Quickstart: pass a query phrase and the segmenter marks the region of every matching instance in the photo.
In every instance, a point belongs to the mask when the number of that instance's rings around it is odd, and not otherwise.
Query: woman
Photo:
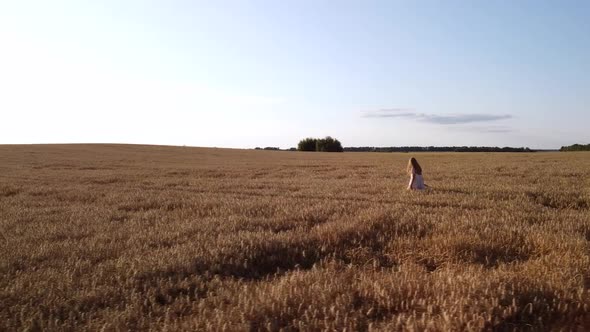
[[[422,173],[422,169],[416,159],[412,157],[409,161],[408,165],[407,170],[410,175],[410,181],[408,185],[408,190],[421,190],[426,188],[423,178]]]

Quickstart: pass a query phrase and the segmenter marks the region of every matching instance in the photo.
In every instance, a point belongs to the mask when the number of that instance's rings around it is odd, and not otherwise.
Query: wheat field
[[[548,330],[581,331],[590,329],[590,153],[315,153],[128,145],[2,145],[0,149],[0,331],[162,330],[173,331],[413,331]],[[424,170],[425,182],[432,187],[424,192],[407,192],[406,162],[411,155],[417,158]]]

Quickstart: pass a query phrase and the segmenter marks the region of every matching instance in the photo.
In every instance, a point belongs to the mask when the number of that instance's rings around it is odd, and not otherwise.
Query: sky
[[[59,143],[131,143],[243,148],[268,147],[293,148],[301,138],[333,136],[345,146],[510,146],[552,149],[576,143],[590,143],[590,1],[320,1],[316,0],[252,1],[102,0],[0,1],[0,144]]]

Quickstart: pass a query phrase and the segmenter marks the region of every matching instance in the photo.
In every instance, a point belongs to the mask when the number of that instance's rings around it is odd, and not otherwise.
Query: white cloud
[[[481,114],[476,113],[462,114],[434,114],[418,113],[411,109],[397,108],[393,108],[391,109],[384,109],[373,111],[365,111],[362,116],[366,118],[407,118],[429,123],[442,124],[460,124],[478,122],[483,122],[494,121],[513,118],[508,114]]]

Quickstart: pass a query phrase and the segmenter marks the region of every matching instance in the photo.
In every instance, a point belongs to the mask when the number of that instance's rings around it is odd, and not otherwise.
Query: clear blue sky
[[[2,120],[1,143],[106,142],[231,147],[279,146],[288,149],[303,137],[333,135],[347,146],[453,145],[527,146],[535,148],[554,148],[575,143],[590,143],[590,1],[265,1],[22,1],[0,2],[0,112]]]

